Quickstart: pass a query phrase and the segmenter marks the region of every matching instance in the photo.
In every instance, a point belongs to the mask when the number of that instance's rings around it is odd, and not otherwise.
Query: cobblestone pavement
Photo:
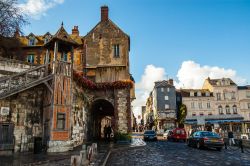
[[[222,149],[222,151],[217,151],[213,149],[198,149],[189,147],[184,143],[171,142],[163,141],[157,141],[155,142],[147,142],[147,145],[142,147],[133,148],[117,149],[112,152],[106,165],[109,166],[120,165],[127,166],[125,165],[134,166],[147,166],[151,165],[164,166],[222,166],[226,165],[230,166],[250,166],[250,154],[249,150],[242,154],[239,149],[235,148],[231,149]]]

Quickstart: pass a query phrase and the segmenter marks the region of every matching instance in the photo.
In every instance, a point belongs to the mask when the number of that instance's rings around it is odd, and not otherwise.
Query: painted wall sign
[[[10,111],[9,107],[1,107],[1,111],[0,114],[4,116],[9,115],[9,109]]]

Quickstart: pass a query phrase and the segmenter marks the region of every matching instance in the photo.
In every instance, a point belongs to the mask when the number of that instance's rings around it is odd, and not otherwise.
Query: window
[[[235,92],[232,92],[232,99],[236,99],[235,94]]]
[[[237,114],[237,106],[235,105],[233,105],[233,114]]]
[[[199,109],[202,109],[202,103],[201,102],[197,105],[199,105]]]
[[[27,62],[32,63],[34,63],[34,57],[36,57],[32,54],[31,54],[27,56]]]
[[[169,105],[167,104],[165,104],[165,109],[169,109]]]
[[[29,45],[30,46],[34,46],[35,44],[35,38],[34,37],[30,37],[29,40],[28,46]]]
[[[64,130],[65,128],[65,114],[63,113],[57,113],[57,129]]]
[[[197,96],[201,96],[201,92],[199,90],[197,93]]]
[[[212,115],[212,112],[209,112],[208,115]]]
[[[165,100],[169,100],[169,97],[167,96],[165,96]]]
[[[194,92],[192,90],[190,93],[190,96],[194,97],[192,96],[194,96]]]
[[[195,108],[195,105],[193,101],[191,104],[191,108]]]
[[[196,113],[192,113],[192,116],[196,116]]]
[[[46,62],[46,55],[44,55],[44,65]],[[48,63],[50,63],[50,55],[48,55]]]
[[[164,88],[161,88],[161,92],[164,92]]]
[[[206,92],[206,96],[209,97],[210,95],[210,93],[208,92]]]
[[[170,92],[170,88],[167,88],[167,92]]]
[[[49,40],[47,36],[44,40],[44,44],[46,44]]]
[[[217,96],[217,100],[221,100],[221,93],[216,93]]]
[[[223,114],[223,110],[222,106],[219,106],[218,108],[219,114]]]
[[[250,103],[248,103],[248,109],[250,109]]]
[[[205,114],[202,112],[201,111],[200,116],[203,116]]]
[[[67,61],[67,53],[63,52],[61,55],[61,60],[63,61]]]
[[[119,44],[115,44],[114,46],[113,44],[114,56],[115,58],[119,58],[120,57],[119,50]]]
[[[230,107],[227,105],[225,109],[226,109],[226,114],[231,114],[230,111]]]
[[[208,108],[212,107],[210,106],[210,102],[207,103],[207,108]]]
[[[250,98],[250,91],[247,91],[246,93],[246,97],[249,98]]]

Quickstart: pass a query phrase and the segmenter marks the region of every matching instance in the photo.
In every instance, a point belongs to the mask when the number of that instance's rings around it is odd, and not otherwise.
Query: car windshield
[[[215,137],[219,137],[219,135],[213,132],[201,132],[201,136],[206,136]]]
[[[156,133],[152,130],[148,130],[150,131],[145,131],[144,135],[145,134],[154,134]]]

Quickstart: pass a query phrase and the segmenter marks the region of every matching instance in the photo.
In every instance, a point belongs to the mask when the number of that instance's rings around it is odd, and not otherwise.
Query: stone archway
[[[113,104],[107,100],[105,99],[97,99],[91,104],[90,109],[88,121],[88,140],[99,140],[103,138],[104,137],[103,133],[103,129],[105,125],[105,124],[110,125],[111,125],[114,129],[116,124],[114,118],[115,114],[115,110]]]

